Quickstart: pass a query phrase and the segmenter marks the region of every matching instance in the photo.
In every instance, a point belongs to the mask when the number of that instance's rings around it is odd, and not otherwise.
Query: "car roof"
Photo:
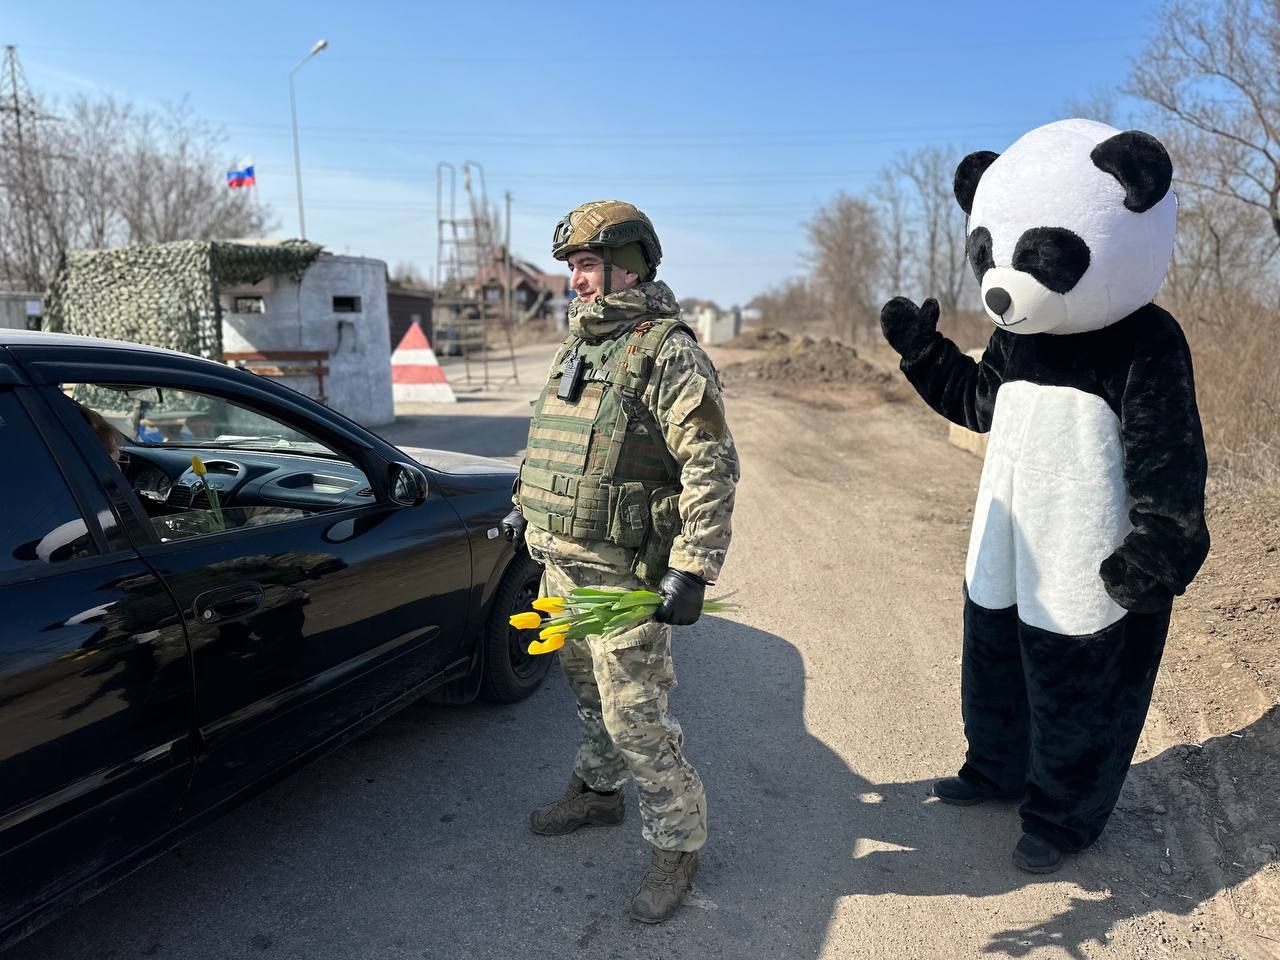
[[[223,366],[214,361],[178,351],[133,342],[45,331],[34,331],[0,328],[0,347],[15,346],[45,346],[120,349],[145,352],[190,360],[203,361]]]

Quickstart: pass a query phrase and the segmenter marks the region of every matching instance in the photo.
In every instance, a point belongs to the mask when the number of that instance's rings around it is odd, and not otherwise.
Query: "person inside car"
[[[98,412],[77,402],[76,407],[80,414],[94,431],[96,435],[113,462],[118,464],[120,459],[122,434],[115,428]]]

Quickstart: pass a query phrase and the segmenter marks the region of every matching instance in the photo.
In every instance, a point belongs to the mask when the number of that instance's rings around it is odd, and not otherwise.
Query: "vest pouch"
[[[636,549],[644,543],[649,529],[649,504],[644,484],[636,482],[614,483],[612,490],[615,497],[609,525],[608,540],[621,547],[629,549]]]
[[[681,529],[679,509],[680,486],[659,487],[651,494],[649,503],[650,525],[649,533],[637,554],[634,571],[641,580],[655,585],[668,570],[670,554],[674,541]]]

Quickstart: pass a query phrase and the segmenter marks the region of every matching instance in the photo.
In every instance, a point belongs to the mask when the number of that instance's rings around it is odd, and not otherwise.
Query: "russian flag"
[[[256,181],[254,167],[251,163],[242,169],[227,171],[227,186],[232,189],[256,186]]]

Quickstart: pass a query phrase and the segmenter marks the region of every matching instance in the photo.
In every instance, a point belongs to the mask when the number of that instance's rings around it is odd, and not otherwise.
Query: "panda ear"
[[[968,155],[962,159],[956,170],[953,188],[958,204],[966,214],[970,214],[978,183],[986,170],[1000,155],[990,151],[979,151]]]
[[[1169,190],[1172,178],[1172,163],[1166,150],[1159,140],[1149,134],[1136,130],[1119,133],[1098,144],[1091,153],[1092,162],[1104,172],[1114,177],[1124,188],[1126,194],[1124,204],[1127,209],[1139,213],[1149,210],[1162,200]]]

